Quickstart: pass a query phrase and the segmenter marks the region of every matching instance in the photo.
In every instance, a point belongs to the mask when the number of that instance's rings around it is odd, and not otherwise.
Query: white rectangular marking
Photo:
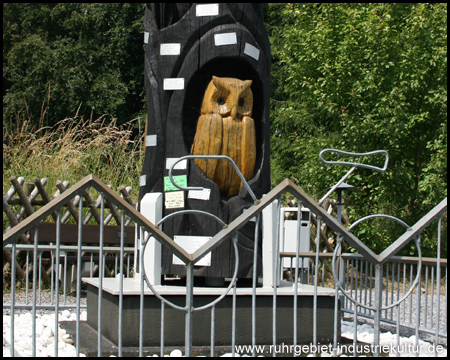
[[[160,55],[180,55],[181,44],[179,43],[162,43],[164,44],[160,44]]]
[[[219,4],[198,4],[200,5],[196,5],[196,15],[197,17],[204,16],[217,16],[219,13]]]
[[[146,175],[141,175],[140,178],[140,187],[145,186],[146,186]]]
[[[165,90],[184,90],[184,78],[166,78],[164,79],[163,88]]]
[[[176,164],[176,166],[172,169],[177,170],[186,170],[187,166],[187,159],[183,160]],[[172,165],[177,161],[180,159],[178,158],[167,158],[166,161],[166,169],[169,170]]]
[[[184,191],[176,191],[172,192],[169,192],[165,193],[165,208],[167,209],[180,208],[184,208]]]
[[[260,50],[254,46],[248,43],[245,43],[244,53],[249,56],[253,58],[258,61],[259,60]]]
[[[211,239],[211,237],[203,236],[179,236],[175,235],[174,238],[175,243],[176,243],[185,249],[189,254],[193,254],[197,250]],[[211,252],[208,254],[195,264],[195,266],[211,266]],[[173,264],[180,265],[185,265],[176,255],[173,255]]]
[[[237,37],[236,33],[225,33],[221,34],[215,34],[214,36],[215,42],[215,46],[232,45],[233,45],[237,44]]]
[[[205,200],[209,200],[210,198],[211,189],[205,188],[202,190],[189,190],[188,194],[188,198],[192,199]]]
[[[146,138],[146,147],[151,146],[156,146],[157,144],[157,135],[147,135]]]

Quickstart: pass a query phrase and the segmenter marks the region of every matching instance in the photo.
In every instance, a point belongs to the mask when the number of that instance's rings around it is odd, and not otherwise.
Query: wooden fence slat
[[[28,215],[30,215],[34,213],[34,209],[33,208],[29,202],[27,197],[25,193],[17,180],[16,176],[12,176],[11,175],[10,180],[17,194],[22,202],[22,206],[24,207],[27,214]],[[17,218],[18,222],[22,216],[22,215]]]
[[[130,205],[135,206],[135,205],[132,201],[129,193],[131,190],[131,187],[126,187],[122,185],[122,186],[119,187],[119,191],[122,195],[122,196],[126,202],[127,201]],[[130,190],[128,190],[129,188]]]
[[[44,178],[40,179],[35,177],[33,180],[36,187],[41,195],[44,205],[48,203],[52,200],[49,196],[45,190],[45,187],[47,183],[47,178]],[[55,211],[53,214],[51,214],[52,217],[55,222],[57,221],[57,215]]]
[[[4,196],[3,201],[3,210],[7,216],[10,222],[11,227],[17,226],[19,222],[9,206]],[[23,234],[19,236],[19,241],[23,244],[28,244],[29,242],[29,235],[25,235]]]
[[[116,207],[107,199],[105,199],[106,204],[109,206],[110,210],[110,214],[112,214],[112,215],[116,221],[117,224],[120,225],[121,225],[121,217],[118,212]]]
[[[113,217],[111,213],[108,213],[104,218],[104,222],[103,222],[105,226],[109,224],[109,223]],[[97,199],[98,207],[100,207],[101,203],[101,193]],[[105,208],[106,210],[107,203],[105,200]],[[108,188],[112,188],[112,187],[109,183]]]
[[[83,191],[83,196],[90,210],[86,215],[83,220],[83,224],[87,224],[92,216],[93,216],[97,223],[98,224],[100,224],[100,214],[97,209],[96,205],[87,191]]]
[[[17,177],[12,176],[10,179],[12,186],[3,197],[3,210],[9,221],[7,229],[18,225],[25,214],[29,215],[35,212],[33,206],[43,206],[49,203],[55,198],[65,191],[71,184],[67,181],[58,181],[56,185],[58,189],[51,197],[45,189],[47,182],[46,178],[33,178],[34,185],[30,183],[28,188],[29,195],[26,194],[23,188],[25,181],[24,177]],[[83,239],[89,239],[89,231],[93,237],[94,244],[99,238],[99,225],[86,225],[89,220],[93,216],[98,224],[100,224],[100,215],[98,210],[101,202],[101,196],[94,202],[88,192],[84,191],[82,195],[85,199],[84,207],[90,208],[83,220],[83,230],[84,234]],[[79,219],[77,207],[80,202],[81,197],[77,195],[74,199],[65,205],[67,209],[61,220],[64,233],[64,239],[74,244],[77,244],[78,225],[64,224],[72,214],[78,224]],[[120,226],[113,226],[109,225],[104,228],[105,239],[107,244],[120,244]],[[113,216],[119,225],[121,221],[117,208],[108,201],[105,201],[105,208],[110,208],[110,212],[105,216],[104,223],[106,226],[111,220]],[[128,219],[125,223],[125,244],[134,246],[134,236],[135,226],[129,226],[131,219]],[[4,259],[3,270],[9,271],[12,261],[12,254],[10,250],[4,249]],[[135,206],[130,197],[131,187],[120,186],[120,191],[124,199],[133,206]],[[17,280],[21,281],[27,276],[26,272],[22,269],[20,264],[16,261],[16,270]],[[19,237],[19,242],[23,244],[30,244],[30,233],[34,235],[34,229],[32,229],[29,234],[24,234]],[[55,237],[55,223],[42,223],[38,225],[40,229],[51,228],[52,236]],[[49,275],[52,269],[45,270],[42,266],[41,271],[43,282],[50,283]],[[39,232],[39,242],[42,243],[46,238],[45,229]],[[22,205],[16,215],[9,205]],[[57,221],[56,211],[51,215],[55,222]],[[106,267],[105,271],[107,276],[111,276],[110,271]],[[42,199],[36,199],[40,193]],[[22,252],[17,251],[16,257]],[[30,267],[29,274],[34,270]],[[85,226],[89,226],[92,228],[85,228]],[[96,265],[95,272],[98,265]]]
[[[14,196],[15,192],[14,186],[11,186],[11,187],[8,191],[4,197],[8,202],[9,204],[9,202],[12,198]],[[24,178],[23,177],[19,177],[17,180],[19,182],[20,186],[22,186],[24,182]]]
[[[33,210],[32,204],[33,200],[38,196],[39,192],[37,188],[35,186],[34,188],[28,196],[27,194],[27,201],[34,213],[34,208]],[[16,215],[16,218],[19,219],[24,216],[25,211],[25,207],[21,207],[19,211]]]
[[[78,217],[78,212],[74,204],[71,199],[66,205],[68,210],[74,218],[77,223],[78,223],[79,218]],[[57,188],[61,191],[59,192],[62,193],[66,190],[66,187],[59,179],[56,183]],[[64,220],[67,221],[68,218],[67,215],[66,216],[67,210],[66,213],[64,215],[65,219],[67,217],[67,219]]]
[[[123,186],[121,186],[120,185],[119,190],[122,196],[128,203],[134,207],[137,205],[131,200],[131,198],[130,193],[132,188],[130,187],[132,186],[127,187]],[[132,221],[132,220],[128,218],[125,222],[125,226],[128,226]]]
[[[40,223],[38,226],[38,240],[39,244],[43,244],[56,243],[56,224],[52,223]],[[61,239],[61,245],[78,245],[78,224],[61,224],[61,233],[64,233],[64,239]],[[91,224],[89,225],[82,225],[83,244],[98,245],[100,236],[100,226]],[[104,226],[104,235],[105,243],[108,246],[120,245],[121,226]],[[135,226],[129,226],[124,228],[124,245],[134,246]],[[30,230],[31,240],[34,241],[35,229]]]

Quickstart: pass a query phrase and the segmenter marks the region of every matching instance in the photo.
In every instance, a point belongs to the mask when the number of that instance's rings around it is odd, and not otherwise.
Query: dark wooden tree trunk
[[[141,175],[140,200],[147,192],[165,192],[163,179],[169,175],[165,159],[178,158],[190,154],[204,93],[213,76],[237,78],[243,80],[251,80],[254,101],[252,117],[255,121],[256,155],[254,175],[248,182],[258,199],[270,190],[269,103],[270,47],[262,16],[262,4],[169,4],[147,4],[145,16],[145,80],[147,95],[147,113],[148,117],[145,160]],[[244,186],[237,195],[229,198],[221,194],[218,185],[201,171],[194,161],[190,161],[185,170],[174,170],[174,175],[186,175],[188,186],[197,186],[211,189],[209,200],[190,199],[184,191],[184,209],[202,210],[216,215],[228,224],[254,203]],[[170,236],[181,235],[212,236],[222,229],[215,220],[196,214],[177,216],[164,223],[163,231]],[[235,257],[232,242],[228,241],[212,251],[212,266],[195,268],[195,276],[220,277],[229,277],[233,275]],[[252,277],[255,223],[249,223],[239,234],[239,278]],[[163,274],[184,274],[184,266],[172,265],[172,254],[164,248],[162,265]],[[179,210],[164,208],[164,216]],[[258,274],[261,268],[261,260],[259,255]]]

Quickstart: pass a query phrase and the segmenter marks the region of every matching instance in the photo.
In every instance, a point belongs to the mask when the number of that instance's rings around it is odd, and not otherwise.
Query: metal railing
[[[382,301],[384,305],[397,301],[406,294],[414,280],[420,261],[424,267],[420,279],[420,292],[414,291],[400,304],[398,309],[386,309],[381,312],[381,322],[395,325],[396,318],[400,316],[400,327],[415,330],[417,321],[420,320],[419,332],[435,335],[437,330],[440,338],[447,338],[447,309],[437,308],[437,288],[439,282],[441,287],[440,292],[441,301],[447,302],[447,259],[440,260],[441,272],[444,276],[438,277],[437,264],[437,258],[422,258],[402,256],[393,256],[383,267],[383,292]],[[358,254],[345,253],[341,255],[343,260],[344,276],[343,282],[345,291],[354,299],[367,306],[372,306],[374,302],[374,286],[375,282],[373,265],[366,261]],[[314,268],[315,263],[311,263],[310,267],[305,268],[306,259],[311,259],[315,257],[315,253],[299,253],[300,268],[304,268],[299,277],[300,283],[312,285],[314,281],[314,274],[318,274],[320,286],[331,288],[335,287],[335,280],[330,271],[333,255],[329,253],[320,253],[317,272]],[[281,252],[279,257],[290,259],[290,267],[285,268],[285,278],[290,281],[295,281],[293,276],[296,253]],[[354,314],[355,304],[346,297],[341,304],[341,311],[350,314]],[[374,320],[374,311],[364,308],[358,310],[358,317]],[[420,293],[421,301],[420,311],[416,312],[414,306],[417,302],[417,297]],[[440,328],[436,330],[437,319],[440,318]],[[416,315],[420,313],[420,319]]]
[[[353,305],[354,322],[356,323],[364,308],[372,313],[375,328],[374,345],[380,345],[380,323],[387,318],[381,314],[391,311],[392,319],[401,311],[400,304],[415,291],[420,295],[420,282],[421,266],[412,269],[417,275],[403,297],[383,302],[383,266],[393,261],[395,254],[410,241],[416,241],[420,250],[420,233],[438,218],[438,253],[436,261],[436,293],[441,294],[441,268],[443,263],[440,258],[440,218],[447,209],[447,200],[445,199],[383,252],[378,256],[299,188],[289,180],[285,180],[214,236],[212,239],[192,254],[187,252],[97,178],[91,175],[85,178],[23,221],[3,234],[3,248],[10,246],[13,254],[17,252],[19,236],[34,228],[36,235],[32,251],[33,259],[33,267],[37,268],[39,252],[44,250],[38,242],[38,224],[54,212],[59,213],[59,209],[77,196],[81,196],[79,208],[81,218],[82,196],[90,187],[101,193],[101,219],[104,220],[104,203],[106,199],[115,206],[122,218],[121,224],[125,224],[125,217],[136,223],[147,236],[139,240],[144,244],[152,237],[172,251],[186,265],[186,303],[178,309],[185,312],[185,333],[184,348],[186,356],[192,356],[192,325],[195,312],[205,308],[194,308],[193,303],[194,280],[193,275],[193,265],[229,238],[236,244],[238,231],[255,217],[258,230],[263,210],[272,205],[276,208],[275,213],[280,214],[281,196],[288,192],[297,198],[299,213],[304,206],[317,216],[318,221],[317,228],[323,222],[337,234],[338,244],[344,241],[358,251],[360,259],[364,261],[363,266],[370,266],[373,270],[374,303],[369,303],[361,297],[351,297],[356,292],[361,293],[362,287],[341,286],[343,279],[335,274],[335,282],[334,333],[333,346],[335,350],[339,341],[339,298],[345,296]],[[84,249],[81,221],[78,229],[76,303],[77,316],[75,340],[77,355],[80,351],[80,340],[81,254]],[[119,251],[119,292],[118,355],[122,356],[123,352],[122,341],[124,245],[124,231],[122,226],[120,246],[113,251]],[[317,346],[318,308],[319,266],[320,254],[317,246],[313,262],[313,344]],[[292,345],[297,347],[297,337],[298,299],[302,294],[303,285],[296,280],[293,286],[293,322]],[[235,276],[219,301],[223,298],[228,291],[232,291],[232,331],[230,343],[234,355],[236,340],[236,278]],[[143,317],[145,273],[140,271],[140,285],[139,354],[143,356],[143,323],[150,320]],[[55,266],[54,289],[59,289],[60,256],[62,251],[60,226],[56,225],[56,243],[52,248],[55,258]],[[34,321],[32,340],[32,353],[36,356],[36,321],[38,274],[33,272],[32,290],[33,300],[31,308]],[[278,290],[276,286],[272,289],[273,306],[272,311],[272,332],[273,346],[272,355],[276,356],[278,310],[277,306]],[[281,263],[279,253],[279,232],[273,243],[273,283],[276,284],[281,276]],[[256,318],[255,305],[257,282],[256,271],[254,271],[252,291],[252,345],[256,345]],[[98,293],[98,355],[102,356],[102,291]],[[12,354],[14,354],[14,312],[16,308],[15,299],[15,286],[11,286],[11,336],[10,341]],[[111,250],[104,248],[103,221],[100,221],[99,258]],[[58,311],[63,308],[59,302],[59,297],[55,296],[54,303],[51,307],[55,312],[55,328],[58,329]],[[341,254],[337,245],[334,257],[331,261],[332,268],[339,261],[346,260],[346,254]],[[211,355],[215,355],[215,328],[220,325],[215,324],[211,328]],[[299,242],[301,227],[299,226],[297,239],[296,264],[299,264]],[[15,284],[15,263],[11,267],[11,284]],[[58,355],[58,332],[55,330],[55,355]],[[439,343],[439,336],[446,336],[446,332],[441,334],[437,329],[435,335],[436,343]],[[299,268],[295,267],[293,271],[295,279],[299,279]],[[395,323],[399,335],[400,316],[396,316]],[[415,330],[419,341],[420,326],[416,321]],[[212,322],[214,322],[214,304],[210,304]],[[103,274],[104,264],[102,260],[99,264],[99,273]],[[99,276],[99,289],[103,289],[103,276]],[[164,354],[164,338],[162,330],[161,353]],[[350,262],[346,267],[349,271],[357,268]],[[258,231],[255,231],[255,251],[258,243]],[[434,300],[439,310],[440,296]],[[253,261],[253,268],[257,268],[257,256]],[[142,250],[140,256],[140,264],[144,264]],[[435,316],[434,321],[439,326],[439,316]],[[347,276],[348,282],[358,278]],[[373,355],[380,355],[376,349]],[[255,347],[252,355],[256,355]],[[421,304],[418,299],[416,306]]]

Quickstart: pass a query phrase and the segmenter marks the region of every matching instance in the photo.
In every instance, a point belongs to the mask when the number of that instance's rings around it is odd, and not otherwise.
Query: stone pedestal
[[[140,292],[139,281],[132,279],[124,279],[123,304],[123,328],[122,333],[123,347],[139,346]],[[117,345],[118,337],[119,297],[119,279],[103,279],[102,320],[102,335]],[[293,284],[282,281],[277,291],[277,343],[293,344]],[[256,309],[256,345],[273,344],[272,330],[273,288],[257,288]],[[317,341],[322,344],[327,344],[333,341],[334,321],[334,289],[318,288]],[[161,301],[145,286],[144,314],[144,346],[161,346]],[[313,287],[309,285],[299,285],[297,331],[298,335],[297,344],[310,344],[313,339]],[[237,288],[236,315],[236,345],[252,345],[251,317],[252,288]],[[215,345],[231,345],[232,323],[232,289],[229,294],[215,306]],[[164,346],[184,346],[185,312],[165,305]],[[195,311],[193,317],[193,346],[211,346],[211,309]],[[87,279],[83,280],[88,284],[87,307],[87,322],[96,331],[98,324],[98,279]],[[211,302],[224,292],[225,288],[194,288],[194,306],[198,307]],[[172,302],[181,306],[185,306],[185,288],[176,286],[156,286],[156,291]],[[340,336],[340,326],[338,326],[338,336]]]

